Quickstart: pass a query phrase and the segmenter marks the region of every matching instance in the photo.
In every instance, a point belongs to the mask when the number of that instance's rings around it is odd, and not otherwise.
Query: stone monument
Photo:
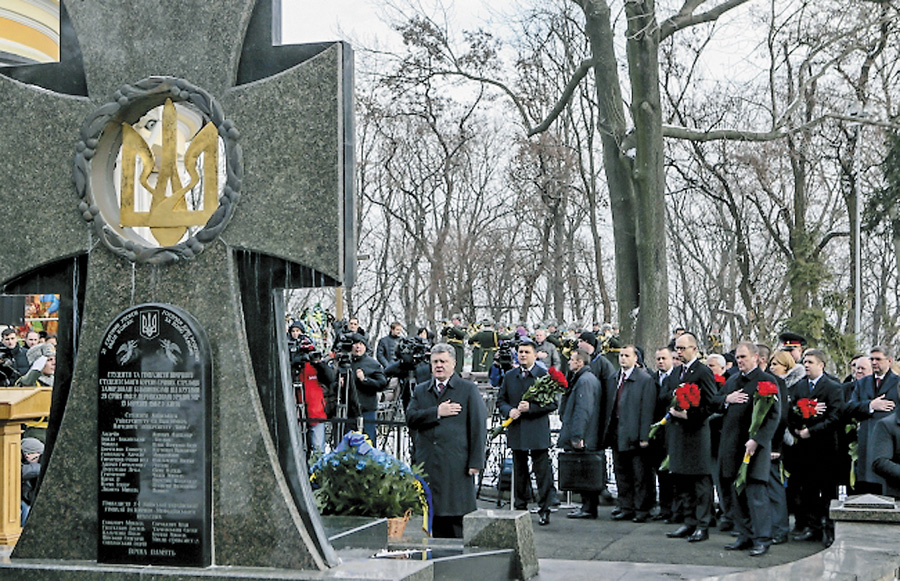
[[[0,69],[0,213],[17,233],[0,262],[0,291],[55,293],[61,295],[59,351],[43,482],[29,519],[8,566],[0,568],[0,579],[22,578],[19,563],[35,569],[46,563],[165,563],[178,566],[251,567],[323,570],[337,563],[312,500],[292,407],[288,372],[283,363],[281,288],[352,284],[355,253],[353,196],[352,53],[345,43],[273,46],[274,0],[62,0],[61,63]],[[145,520],[115,516],[157,502],[112,495],[111,490],[133,490],[128,476],[149,469],[148,482],[165,490],[194,478],[173,463],[206,465],[209,481],[196,483],[204,493],[182,524],[159,524],[155,539],[189,539],[199,547],[197,556],[145,561],[109,548],[117,544],[139,549],[138,532],[119,529],[165,521],[161,510],[144,511]],[[194,425],[189,450],[180,447],[172,462],[144,463],[140,454],[166,458],[189,428],[183,417],[146,406],[149,393],[161,394],[168,405],[176,388],[185,390],[210,425]],[[154,333],[150,310],[174,347],[154,342],[172,362],[134,367],[129,349],[141,347],[140,336]],[[198,338],[195,369],[174,362],[189,355],[188,336]],[[130,445],[146,429],[156,449]]]

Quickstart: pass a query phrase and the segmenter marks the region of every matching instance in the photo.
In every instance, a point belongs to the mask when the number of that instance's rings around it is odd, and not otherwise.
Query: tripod
[[[351,397],[355,398],[356,391],[355,376],[350,361],[349,354],[338,354],[337,361],[337,381],[335,415],[335,419],[331,426],[340,426],[340,430],[332,430],[332,447],[335,448],[341,440],[350,420],[348,417],[350,400]],[[360,415],[356,420],[356,430],[363,432],[363,419]]]

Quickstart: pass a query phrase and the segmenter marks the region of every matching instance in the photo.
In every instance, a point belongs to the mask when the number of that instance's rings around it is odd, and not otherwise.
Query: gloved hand
[[[31,370],[42,370],[46,364],[49,359],[45,356],[39,356],[30,367]]]

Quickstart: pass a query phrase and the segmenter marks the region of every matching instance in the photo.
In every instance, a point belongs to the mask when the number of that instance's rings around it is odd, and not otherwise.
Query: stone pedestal
[[[0,392],[0,545],[15,545],[21,534],[21,446],[22,422],[45,417],[49,414],[51,401],[51,388],[28,388],[24,389],[5,389]]]
[[[535,546],[531,515],[526,511],[514,511],[485,509],[466,514],[463,520],[464,546],[486,549],[511,549],[515,551],[515,576],[520,579],[529,579],[539,574],[539,565]]]

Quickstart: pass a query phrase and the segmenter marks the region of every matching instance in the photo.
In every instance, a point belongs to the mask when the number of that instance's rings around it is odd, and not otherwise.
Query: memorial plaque
[[[99,515],[98,562],[124,564],[210,566],[210,519],[211,479],[208,446],[210,439],[210,389],[211,367],[209,345],[204,332],[193,317],[172,305],[142,304],[122,312],[106,330],[101,345],[98,364],[99,390],[98,454],[99,462]]]

